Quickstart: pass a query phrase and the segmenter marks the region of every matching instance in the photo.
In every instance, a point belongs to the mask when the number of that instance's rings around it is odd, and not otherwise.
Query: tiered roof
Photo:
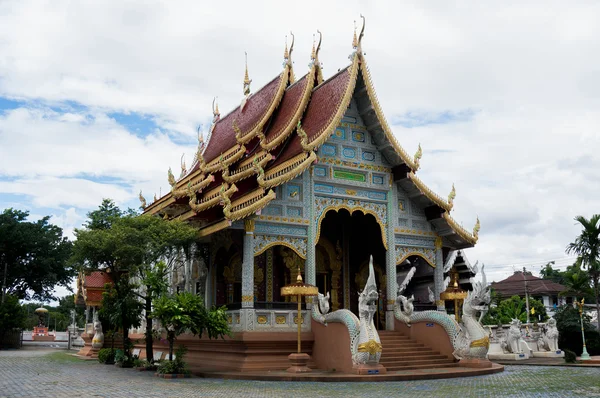
[[[286,44],[284,69],[281,73],[254,94],[249,94],[250,80],[246,77],[244,84],[245,95],[240,105],[221,119],[218,109],[213,109],[214,119],[207,145],[199,136],[199,146],[194,163],[188,172],[182,165],[182,175],[177,181],[169,169],[169,182],[173,190],[144,208],[145,213],[158,214],[165,218],[178,218],[198,223],[201,235],[207,235],[230,225],[234,221],[254,215],[276,198],[273,188],[298,176],[318,160],[316,151],[332,134],[340,123],[352,97],[356,99],[362,117],[382,153],[393,167],[394,178],[417,204],[424,207],[427,218],[435,225],[439,235],[444,237],[445,246],[457,249],[473,246],[477,240],[479,220],[472,234],[464,229],[449,216],[455,193],[454,186],[447,200],[434,193],[416,176],[421,156],[421,147],[412,158],[401,146],[388,126],[378,101],[361,47],[364,25],[358,39],[355,30],[350,64],[324,82],[318,56],[321,43],[313,47],[309,72],[295,82],[291,59],[293,43],[288,53]]]
[[[103,271],[95,271],[87,273],[81,271],[77,279],[77,291],[75,295],[75,303],[80,306],[101,306],[102,294],[105,289],[105,284],[112,283],[112,279],[108,273]]]
[[[556,295],[568,289],[564,286],[552,281],[539,278],[534,276],[529,273],[525,273],[521,271],[516,271],[513,275],[499,282],[492,282],[491,286],[498,295],[502,297],[510,297],[516,295],[521,296],[525,296],[526,288],[528,293],[531,295]]]

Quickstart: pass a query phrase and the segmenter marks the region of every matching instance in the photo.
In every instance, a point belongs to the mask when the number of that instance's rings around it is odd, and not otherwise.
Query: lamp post
[[[582,298],[580,302],[575,302],[579,309],[580,319],[581,325],[581,329],[583,344],[583,348],[582,353],[580,359],[583,360],[590,360],[591,358],[587,351],[586,347],[584,331],[583,320],[582,315],[583,317],[584,298]]]

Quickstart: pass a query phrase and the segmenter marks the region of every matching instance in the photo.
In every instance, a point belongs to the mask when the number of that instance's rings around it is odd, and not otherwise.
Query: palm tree
[[[594,287],[594,294],[599,324],[600,324],[600,305],[598,301],[600,272],[600,214],[595,214],[589,220],[582,216],[575,217],[575,220],[580,223],[583,228],[580,235],[575,240],[567,246],[566,251],[569,254],[576,254],[580,263],[582,268],[586,268]]]

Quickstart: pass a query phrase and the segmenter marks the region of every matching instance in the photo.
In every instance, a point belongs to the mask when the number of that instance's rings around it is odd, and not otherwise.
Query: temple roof
[[[510,297],[514,295],[525,296],[525,287],[527,284],[527,292],[531,295],[556,295],[563,291],[568,290],[565,286],[549,280],[542,279],[521,271],[516,271],[513,275],[499,282],[492,282],[491,285],[498,295],[504,297]]]
[[[102,271],[93,271],[91,272],[80,272],[77,279],[77,290],[75,296],[75,303],[79,306],[101,306],[102,294],[105,289],[105,284],[113,282],[109,273]]]
[[[449,216],[455,194],[454,187],[446,200],[433,192],[415,175],[420,165],[421,149],[412,157],[401,147],[386,121],[378,101],[360,42],[355,40],[350,64],[323,82],[318,56],[320,45],[312,52],[309,73],[295,82],[290,59],[286,58],[283,71],[255,93],[246,95],[239,106],[222,118],[217,110],[213,110],[214,118],[207,145],[200,141],[195,161],[189,171],[183,169],[182,177],[177,181],[169,170],[170,192],[143,209],[145,213],[158,214],[165,218],[178,218],[197,222],[202,235],[227,227],[233,221],[247,217],[259,211],[275,198],[273,188],[298,176],[312,164],[318,161],[316,151],[333,133],[339,124],[352,98],[356,100],[360,114],[375,143],[392,168],[394,179],[416,203],[423,207],[428,218],[444,241],[444,246],[457,249],[473,246],[477,240],[479,221],[471,234]]]

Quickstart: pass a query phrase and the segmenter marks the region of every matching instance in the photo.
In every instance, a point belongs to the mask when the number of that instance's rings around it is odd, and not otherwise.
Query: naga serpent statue
[[[394,306],[394,314],[397,319],[405,323],[409,328],[411,325],[411,317],[413,313],[414,309],[413,303],[414,299],[414,295],[409,298],[406,297],[402,294],[408,285],[410,281],[414,275],[416,270],[416,266],[413,266],[408,273],[398,288],[397,293],[397,297]]]
[[[463,313],[462,320],[459,331],[454,339],[455,357],[459,359],[486,359],[490,343],[489,336],[481,324],[480,321],[488,310],[488,307],[491,300],[490,291],[487,285],[484,267],[482,267],[482,281],[475,283],[472,291],[468,292],[463,304]],[[479,312],[480,316],[477,316]]]
[[[313,299],[312,316],[315,321],[323,324],[326,326],[328,322],[337,322],[345,324],[348,329],[350,337],[350,348],[354,365],[369,364],[371,365],[378,364],[381,356],[382,348],[378,333],[374,324],[374,315],[377,309],[377,304],[379,297],[375,280],[373,265],[373,259],[371,255],[369,265],[369,275],[364,289],[359,294],[358,306],[359,314],[359,318],[346,308],[329,313],[329,292],[325,295],[319,293],[319,295]]]

